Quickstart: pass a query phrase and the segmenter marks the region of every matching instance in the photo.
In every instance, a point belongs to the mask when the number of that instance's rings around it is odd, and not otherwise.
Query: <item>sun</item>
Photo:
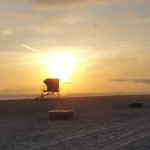
[[[50,77],[55,78],[59,78],[61,82],[64,81],[68,81],[70,77],[73,72],[73,70],[75,66],[76,61],[77,61],[76,57],[73,56],[68,54],[59,54],[55,55],[49,58],[48,61],[48,70]]]

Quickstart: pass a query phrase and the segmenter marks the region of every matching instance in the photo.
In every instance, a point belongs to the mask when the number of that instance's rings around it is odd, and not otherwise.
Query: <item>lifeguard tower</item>
[[[43,81],[46,85],[47,87],[47,89],[42,89],[42,91],[41,96],[40,96],[35,99],[41,99],[42,100],[46,99],[51,98],[59,99],[60,97],[59,91],[60,93],[59,86],[59,80],[61,79],[55,78],[48,78]]]

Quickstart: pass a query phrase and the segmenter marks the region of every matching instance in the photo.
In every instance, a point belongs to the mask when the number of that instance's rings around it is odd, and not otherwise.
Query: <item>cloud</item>
[[[144,23],[146,23],[150,21],[149,17],[145,15],[138,13],[133,12],[129,12],[129,13],[124,14],[125,19],[126,19],[130,22]]]
[[[114,0],[110,0],[109,3],[112,3],[117,6],[127,7],[128,6],[134,6],[141,7],[145,7],[149,8],[150,6],[150,1],[148,0],[141,0],[143,1],[139,0],[125,0],[127,1],[119,0],[121,1]]]
[[[133,12],[129,12],[131,13],[127,13],[126,16],[128,19],[136,21],[143,20],[145,17],[143,15]]]
[[[9,3],[11,1],[7,0],[0,0],[0,3]],[[20,1],[20,0],[12,0],[11,3],[21,2]]]
[[[37,5],[41,7],[45,7],[58,8],[67,8],[72,7],[70,8],[77,7],[85,5],[85,0],[33,0],[32,2]]]
[[[28,9],[30,10],[26,9],[28,10],[19,10],[21,9],[13,11],[14,17],[18,18],[19,16],[19,18],[24,20],[24,19],[28,20],[30,19],[41,20],[39,21],[44,20],[42,21],[47,20],[48,20],[48,19],[52,21],[62,21],[60,20],[64,19],[65,16],[60,13],[56,13],[56,14],[48,12],[49,11],[41,12],[43,11],[32,10]]]
[[[10,93],[8,94],[17,93],[30,93],[37,90],[38,89],[2,89],[1,88],[0,93],[3,94]]]
[[[122,82],[132,82],[137,83],[150,84],[150,79],[112,79],[109,81]]]
[[[13,34],[13,30],[9,29],[1,31],[0,30],[0,35],[4,36],[8,36]]]
[[[90,4],[90,5],[93,4],[97,4],[95,5],[102,4],[108,4],[112,1],[110,0],[33,0],[32,2],[33,4],[41,7],[42,9],[42,7],[46,8],[45,7],[56,8],[67,9],[65,8],[69,9],[68,8],[70,9],[75,8],[85,7]]]
[[[62,83],[64,84],[71,84],[71,82],[67,81],[65,82]]]
[[[38,14],[33,11],[29,10],[15,10],[14,12],[13,10],[14,17],[18,18],[19,17],[21,19],[38,19],[41,15]]]

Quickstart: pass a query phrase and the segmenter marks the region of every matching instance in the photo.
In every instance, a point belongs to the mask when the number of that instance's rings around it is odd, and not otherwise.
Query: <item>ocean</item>
[[[125,95],[150,95],[150,93],[60,93],[61,97],[83,97],[98,96],[110,96]],[[21,100],[26,99],[34,99],[39,96],[41,95],[39,94],[0,94],[0,100],[19,100],[23,99]]]
[[[37,95],[35,94],[9,94],[5,95],[1,94],[0,96],[0,100],[14,100],[27,99],[33,99],[37,97]]]

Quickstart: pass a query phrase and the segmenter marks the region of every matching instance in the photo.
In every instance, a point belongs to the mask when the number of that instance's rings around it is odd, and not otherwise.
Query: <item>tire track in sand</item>
[[[118,125],[114,125],[104,129],[100,128],[100,127],[92,129],[87,129],[79,133],[77,131],[74,135],[71,133],[72,134],[62,135],[63,138],[61,139],[57,138],[59,139],[56,138],[50,141],[51,140],[45,140],[37,143],[33,145],[34,144],[29,144],[23,147],[18,147],[18,149],[25,150],[31,150],[44,147],[48,147],[59,144],[61,142],[66,142],[71,139],[78,138],[76,139],[86,136],[91,135],[91,134],[99,132],[103,130],[103,131],[116,128],[120,126],[121,125],[116,124]]]
[[[120,148],[133,142],[138,140],[139,139],[140,139],[150,136],[150,127],[144,128],[144,127],[143,125],[144,130],[140,130],[140,128],[138,131],[132,132],[132,133],[125,136],[120,139],[115,138],[117,139],[113,142],[109,143],[107,143],[107,146],[102,147],[101,150],[108,150],[106,149],[117,150],[115,149]]]
[[[134,121],[127,124],[113,125],[105,128],[101,128],[100,126],[96,128],[87,129],[82,132],[78,133],[75,133],[73,136],[72,133],[68,134],[67,133],[64,137],[62,134],[63,138],[64,139],[57,139],[57,138],[50,141],[50,140],[39,141],[39,142],[35,144],[28,144],[25,146],[18,147],[19,149],[26,150],[31,150],[44,147],[49,147],[57,145],[61,142],[66,142],[72,139],[77,139],[79,140],[86,136],[90,136],[89,137],[93,134],[101,134],[101,131],[106,131],[111,129],[113,133],[113,129],[120,128],[125,128],[123,127],[130,129],[130,127],[132,124],[136,124],[138,125],[134,128],[134,132],[127,134],[123,137],[118,138],[118,140],[116,137],[115,141],[107,142],[106,141],[106,146],[101,147],[100,149],[104,150],[109,149],[113,150],[114,149],[121,147],[134,141],[135,141],[140,138],[143,138],[150,135],[150,127],[149,129],[146,125],[145,127],[146,119],[145,122],[142,118],[142,120]],[[101,140],[97,141],[100,143],[101,143]],[[144,130],[141,129],[145,128],[144,129]],[[142,121],[142,125],[141,123]]]

